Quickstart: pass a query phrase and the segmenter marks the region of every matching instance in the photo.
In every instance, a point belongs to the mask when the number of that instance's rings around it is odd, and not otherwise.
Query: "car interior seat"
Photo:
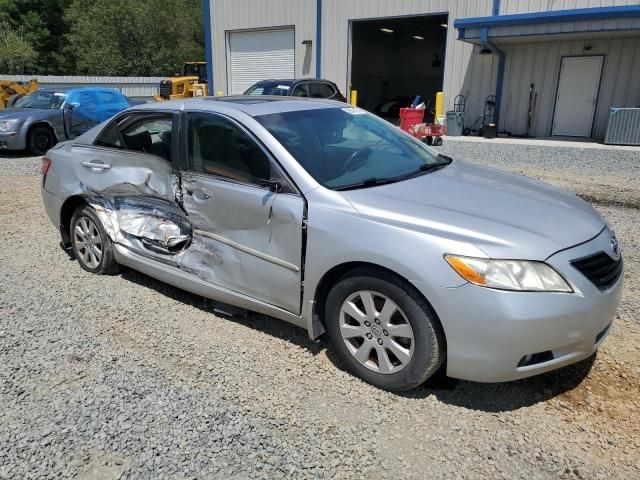
[[[151,134],[146,130],[141,132],[129,134],[123,133],[122,136],[126,147],[131,150],[143,152],[148,153],[152,153],[152,141]]]

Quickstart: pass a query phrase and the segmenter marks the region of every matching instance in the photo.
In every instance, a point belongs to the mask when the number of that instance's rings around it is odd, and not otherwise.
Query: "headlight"
[[[445,259],[457,273],[467,281],[476,285],[497,289],[519,291],[570,292],[574,292],[564,278],[555,270],[545,262],[517,260],[498,260],[445,255]]]
[[[10,127],[11,129],[12,122],[8,121],[0,121],[0,131],[3,132],[9,131]]]

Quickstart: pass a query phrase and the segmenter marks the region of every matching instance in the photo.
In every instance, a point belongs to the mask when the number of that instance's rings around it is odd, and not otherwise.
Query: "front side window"
[[[50,109],[57,109],[61,108],[66,98],[67,94],[62,92],[42,91],[37,91],[35,92],[20,98],[14,103],[14,108]]]
[[[291,96],[298,97],[308,97],[309,95],[307,89],[307,84],[303,83],[302,84],[298,84],[293,90],[291,94]]]
[[[277,180],[281,178],[268,156],[259,146],[245,131],[232,121],[221,116],[209,114],[191,113],[188,118],[188,170],[215,175],[242,182],[260,185],[265,181],[272,180]]]
[[[310,96],[313,98],[330,98],[334,96],[335,92],[332,87],[328,84],[320,82],[312,82],[309,86]]]
[[[337,190],[364,187],[404,180],[447,165],[451,161],[410,137],[390,124],[356,107],[312,109],[265,115],[255,117],[317,181],[326,187]]]
[[[171,114],[163,115],[146,116],[135,115],[126,117],[118,122],[113,122],[103,130],[96,140],[96,145],[157,155],[165,160],[172,161],[172,141],[173,119]]]

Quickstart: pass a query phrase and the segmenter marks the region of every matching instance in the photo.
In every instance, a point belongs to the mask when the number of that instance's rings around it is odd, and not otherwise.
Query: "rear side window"
[[[315,98],[330,98],[334,96],[336,92],[334,90],[330,85],[326,83],[313,82],[309,84],[309,89],[310,97]]]
[[[188,170],[215,175],[241,182],[259,185],[264,180],[280,179],[280,175],[276,172],[269,157],[256,141],[235,123],[221,116],[210,114],[191,113],[188,118]]]
[[[126,117],[120,121],[111,123],[97,138],[95,144],[101,146],[145,153],[156,155],[168,161],[172,161],[173,131],[173,119],[172,114],[147,116],[136,115]]]

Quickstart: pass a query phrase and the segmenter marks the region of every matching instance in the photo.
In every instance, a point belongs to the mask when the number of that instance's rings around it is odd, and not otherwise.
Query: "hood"
[[[0,120],[24,120],[36,116],[39,118],[50,118],[61,114],[62,110],[58,109],[45,109],[23,108],[9,108],[0,110]]]
[[[461,161],[455,161],[443,169],[405,181],[370,188],[340,192],[362,214],[390,224],[394,224],[441,237],[473,244],[493,258],[544,260],[556,252],[586,241],[596,236],[605,226],[603,219],[595,209],[577,196],[536,180]]]

